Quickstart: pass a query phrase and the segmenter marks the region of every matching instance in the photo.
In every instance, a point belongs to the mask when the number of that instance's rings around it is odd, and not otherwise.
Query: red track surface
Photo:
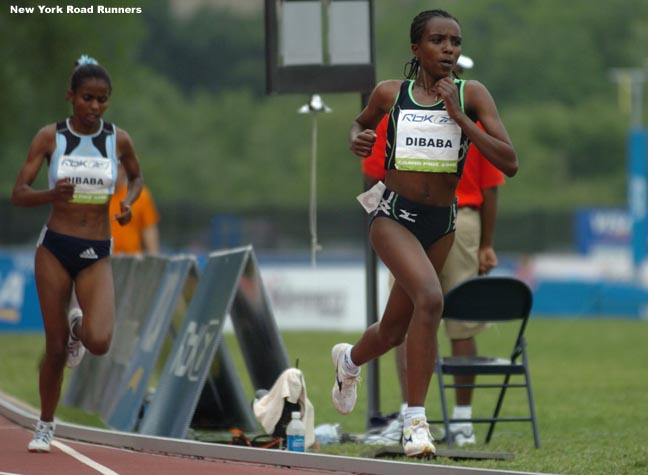
[[[59,439],[54,439],[59,443],[74,450],[80,457],[65,452],[58,447],[53,446],[51,453],[28,453],[27,445],[32,435],[31,431],[17,425],[0,415],[0,474],[33,475],[88,475],[92,474],[119,475],[141,475],[145,474],[166,475],[200,475],[204,474],[243,475],[319,475],[330,474],[343,475],[342,472],[328,472],[310,469],[306,470],[220,460],[206,459],[201,460],[177,456],[169,456],[131,451]],[[77,458],[88,458],[85,462]]]

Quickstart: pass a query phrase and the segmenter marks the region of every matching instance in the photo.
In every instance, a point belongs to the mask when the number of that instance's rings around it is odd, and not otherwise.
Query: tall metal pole
[[[311,178],[310,189],[309,212],[309,227],[311,239],[311,261],[312,267],[316,267],[316,256],[321,247],[318,242],[317,227],[317,131],[317,116],[319,112],[324,112],[328,113],[333,111],[323,102],[319,94],[313,94],[308,103],[303,105],[298,109],[298,113],[303,114],[312,114],[311,160]]]
[[[366,220],[365,257],[366,295],[366,326],[370,326],[378,321],[378,312],[377,269],[378,260],[369,240],[369,233],[370,215],[365,214]],[[367,388],[367,404],[366,408],[367,428],[369,428],[372,417],[380,415],[380,394],[379,359],[374,359],[367,364],[366,386]],[[369,95],[364,93],[361,98],[363,110],[367,104]],[[362,188],[367,188],[364,184]]]
[[[320,248],[318,241],[317,226],[317,115],[318,115],[316,111],[312,113],[312,152],[311,175],[311,185],[309,217],[311,240],[311,264],[313,268],[316,267],[316,257],[317,253]]]
[[[370,216],[367,214],[365,248],[366,294],[366,325],[368,327],[378,321],[377,288],[377,257],[369,241],[369,230]],[[367,426],[369,429],[371,417],[380,415],[380,392],[379,360],[377,358],[367,363],[367,374],[366,378],[367,396],[367,404],[366,408]]]
[[[377,274],[377,268],[378,260],[369,240],[369,219],[367,219],[365,246],[366,286],[366,319],[367,327],[378,321]],[[367,364],[367,375],[366,379],[367,393],[366,426],[370,428],[371,417],[380,416],[380,395],[379,360],[375,359]],[[374,64],[375,50],[374,8],[373,1],[369,1],[369,7],[371,63]],[[363,110],[367,106],[371,92],[366,92],[361,95],[361,106]],[[376,85],[375,74],[372,81],[371,90]]]

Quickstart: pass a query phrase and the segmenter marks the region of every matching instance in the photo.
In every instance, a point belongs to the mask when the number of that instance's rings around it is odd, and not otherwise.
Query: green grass
[[[502,423],[496,429],[491,443],[487,446],[482,444],[486,426],[477,425],[478,450],[514,453],[514,460],[465,462],[437,459],[432,463],[506,470],[577,475],[644,475],[648,473],[648,322],[604,319],[584,320],[533,319],[529,324],[527,339],[541,445],[541,449],[534,449],[530,423]],[[366,429],[366,386],[361,386],[359,399],[354,413],[342,417],[333,408],[329,398],[332,381],[330,347],[338,341],[354,342],[358,335],[326,332],[286,332],[282,335],[292,362],[298,359],[306,380],[308,396],[315,408],[316,424],[340,423],[345,432],[360,433]],[[37,367],[43,346],[42,335],[0,334],[0,389],[34,406],[38,406]],[[395,412],[401,403],[392,354],[380,359],[380,401],[384,413]],[[62,419],[83,424],[102,425],[98,418],[75,409],[61,407],[56,415]],[[321,452],[349,456],[363,456],[369,446],[348,443],[321,447]],[[252,388],[233,335],[226,335],[247,394],[252,398]],[[505,328],[498,327],[480,335],[478,342],[483,353],[491,349],[499,338],[510,338]],[[506,415],[524,414],[526,400],[518,390],[510,392],[505,403]],[[474,415],[486,415],[493,403],[493,393],[485,389],[475,394]],[[439,418],[438,387],[433,378],[426,405],[429,418]],[[447,350],[447,343],[442,340],[442,351]]]

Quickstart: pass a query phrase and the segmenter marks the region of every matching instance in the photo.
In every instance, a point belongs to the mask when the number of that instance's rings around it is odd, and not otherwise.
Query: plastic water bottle
[[[298,410],[291,413],[291,420],[286,429],[287,442],[286,446],[288,451],[301,452],[305,452],[305,426],[301,419],[301,414]]]

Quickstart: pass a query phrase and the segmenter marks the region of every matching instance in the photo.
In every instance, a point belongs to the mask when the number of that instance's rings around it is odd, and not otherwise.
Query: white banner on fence
[[[270,300],[277,324],[280,330],[299,330],[362,331],[366,326],[366,296],[364,263],[341,265],[328,264],[312,268],[309,264],[299,265],[260,265],[260,271]],[[377,281],[378,303],[379,313],[382,313],[388,290],[388,271],[380,266]]]

